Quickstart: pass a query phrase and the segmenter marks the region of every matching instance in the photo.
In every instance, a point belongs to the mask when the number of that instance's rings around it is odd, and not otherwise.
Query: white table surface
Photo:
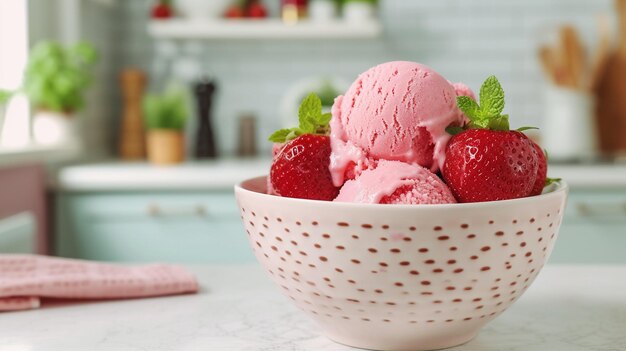
[[[198,275],[202,288],[201,294],[192,295],[132,300],[76,303],[49,303],[39,310],[5,313],[0,314],[0,350],[23,351],[44,351],[104,350],[127,351],[149,350],[272,351],[326,350],[341,351],[354,349],[336,344],[320,335],[318,327],[284,298],[257,265],[239,266],[197,266],[189,268]],[[626,266],[547,266],[524,296],[502,315],[486,326],[477,338],[467,344],[449,350],[482,351],[611,351],[626,350]]]

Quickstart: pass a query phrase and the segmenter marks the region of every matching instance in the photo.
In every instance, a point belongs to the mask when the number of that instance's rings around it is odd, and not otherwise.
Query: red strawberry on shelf
[[[230,6],[229,6],[225,12],[224,15],[225,18],[232,19],[243,18],[245,14],[242,6],[238,4],[234,4]]]
[[[492,75],[483,83],[480,93],[480,105],[470,97],[462,96],[457,97],[458,106],[471,120],[464,130],[457,127],[449,128],[449,132],[456,134],[450,141],[446,150],[446,159],[442,172],[443,177],[459,202],[472,202],[493,201],[519,198],[533,195],[540,173],[541,150],[537,151],[534,143],[520,131],[529,128],[521,128],[517,131],[509,129],[508,115],[501,115],[504,107],[504,93],[497,79]]]
[[[154,19],[164,19],[171,18],[173,14],[173,12],[169,0],[160,0],[152,7],[151,12],[151,17]]]
[[[270,180],[274,193],[280,196],[296,198],[333,201],[340,189],[334,186],[329,169],[331,148],[328,133],[328,124],[331,117],[329,113],[322,113],[321,99],[312,93],[303,100],[299,110],[299,127],[279,130],[270,136],[269,140],[275,143],[285,143],[278,154],[274,158],[270,173]]]
[[[247,17],[252,18],[266,18],[267,16],[267,11],[264,5],[259,0],[255,0],[250,3],[247,8]]]

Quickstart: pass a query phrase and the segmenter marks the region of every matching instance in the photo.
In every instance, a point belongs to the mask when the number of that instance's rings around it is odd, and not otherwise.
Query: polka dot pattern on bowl
[[[319,219],[277,217],[260,209],[252,210],[241,207],[241,214],[255,254],[267,269],[271,277],[300,308],[322,319],[356,320],[362,322],[406,323],[410,324],[461,323],[494,317],[502,312],[526,290],[535,278],[552,248],[556,231],[560,223],[560,209],[554,208],[540,216],[488,219],[482,223],[450,222],[429,226],[419,223],[399,226],[392,223],[352,222],[345,220],[329,223]]]

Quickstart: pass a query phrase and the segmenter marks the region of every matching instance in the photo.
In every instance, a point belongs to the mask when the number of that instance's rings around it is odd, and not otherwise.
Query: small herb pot
[[[181,163],[184,159],[184,136],[182,132],[178,130],[158,129],[149,130],[147,134],[147,148],[148,158],[150,162],[156,165],[168,165]]]
[[[374,19],[376,15],[376,4],[366,1],[348,1],[343,6],[343,16],[346,21],[352,23],[360,23],[370,21]]]
[[[34,114],[32,129],[34,141],[40,145],[54,146],[65,145],[74,145],[79,143],[79,120],[72,114],[43,110],[39,110]]]

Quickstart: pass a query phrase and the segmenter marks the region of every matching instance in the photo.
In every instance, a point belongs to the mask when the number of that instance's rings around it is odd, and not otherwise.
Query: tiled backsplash
[[[242,112],[253,112],[258,118],[260,148],[268,149],[265,136],[280,126],[279,104],[289,86],[304,78],[318,76],[339,76],[351,81],[362,71],[375,64],[390,60],[409,60],[422,62],[434,68],[451,81],[462,81],[476,89],[487,75],[494,74],[499,77],[508,95],[506,111],[513,116],[514,126],[541,124],[544,80],[537,60],[536,47],[560,23],[575,23],[586,42],[595,43],[595,14],[612,11],[612,2],[608,0],[471,0],[432,0],[428,1],[400,0],[380,0],[380,11],[384,26],[384,37],[373,40],[308,40],[304,41],[252,40],[156,43],[146,34],[146,21],[150,0],[118,1],[117,18],[111,23],[119,45],[110,48],[123,50],[113,54],[120,66],[140,66],[152,72],[152,81],[161,81],[158,76],[163,74],[162,66],[163,58],[156,46],[175,45],[178,59],[193,60],[218,80],[219,89],[214,113],[221,151],[229,153],[235,150],[237,119]],[[113,93],[106,95],[117,99],[119,94]],[[277,0],[272,0],[271,7],[275,9]]]

